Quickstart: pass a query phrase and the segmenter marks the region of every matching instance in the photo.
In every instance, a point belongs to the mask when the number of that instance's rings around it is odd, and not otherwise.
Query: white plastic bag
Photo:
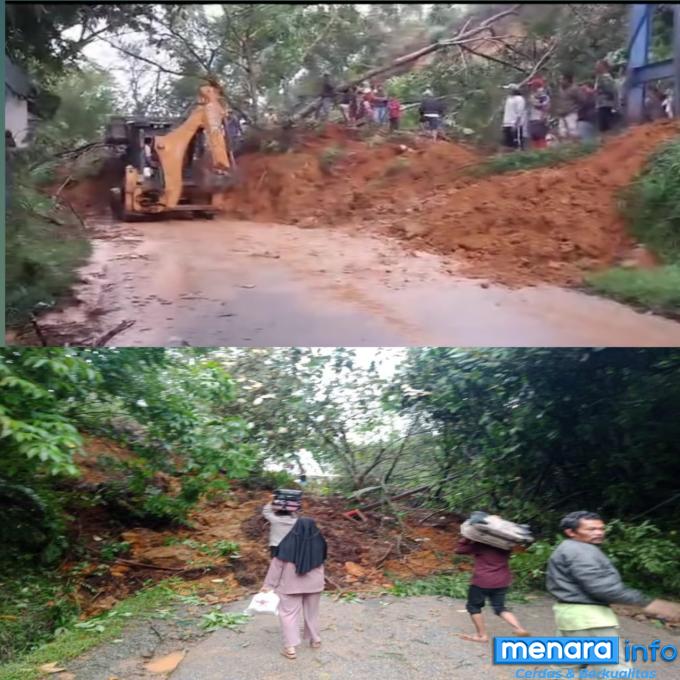
[[[244,612],[244,614],[251,615],[255,613],[266,613],[278,615],[278,607],[280,599],[278,595],[275,592],[272,591],[268,592],[259,592],[253,597],[248,607]]]

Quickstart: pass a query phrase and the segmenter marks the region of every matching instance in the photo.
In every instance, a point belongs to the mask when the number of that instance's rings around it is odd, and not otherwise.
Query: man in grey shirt
[[[670,620],[680,619],[680,605],[663,600],[653,599],[636,590],[626,587],[617,569],[599,547],[605,539],[605,524],[598,514],[585,511],[577,511],[565,516],[560,523],[560,528],[567,537],[554,551],[548,562],[546,583],[547,589],[557,600],[554,609],[556,624],[561,635],[576,637],[619,637],[619,622],[610,605],[616,603],[642,606],[645,613]],[[602,666],[609,671],[629,669],[627,665],[621,663],[617,666]]]

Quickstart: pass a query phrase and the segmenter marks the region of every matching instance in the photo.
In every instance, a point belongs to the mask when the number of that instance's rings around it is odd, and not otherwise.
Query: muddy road
[[[125,321],[135,322],[107,342],[119,346],[423,345],[534,346],[594,345],[609,346],[676,346],[680,344],[680,323],[635,311],[618,303],[552,286],[511,289],[462,276],[454,259],[419,251],[407,251],[398,241],[339,227],[307,229],[301,227],[217,219],[213,221],[174,220],[132,224],[98,224],[93,230],[94,255],[83,271],[72,302],[39,320],[51,344],[74,344],[107,332]]]

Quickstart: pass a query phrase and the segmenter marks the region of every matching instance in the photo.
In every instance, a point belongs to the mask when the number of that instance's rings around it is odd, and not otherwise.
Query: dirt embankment
[[[156,581],[176,574],[212,602],[230,602],[258,589],[269,564],[268,525],[261,515],[262,506],[271,499],[271,491],[243,489],[234,484],[231,493],[200,502],[189,515],[187,527],[153,528],[130,525],[120,512],[111,513],[99,504],[79,509],[71,531],[86,550],[85,563],[82,556],[62,564],[62,571],[70,573],[77,586],[74,592],[85,615],[92,615],[108,609],[117,601],[126,597],[150,579]],[[403,533],[394,517],[366,511],[361,518],[346,517],[350,507],[343,498],[306,495],[303,514],[315,518],[328,541],[329,557],[326,566],[327,590],[371,591],[389,586],[392,579],[420,577],[451,569],[451,559],[458,534],[458,522],[451,516],[433,516],[427,511],[412,510],[407,514]],[[135,465],[135,455],[117,444],[97,437],[86,437],[85,454],[77,459],[82,475],[78,482],[81,494],[124,479],[124,465]],[[176,479],[160,474],[152,481],[170,493],[179,490]],[[238,557],[219,554],[219,549],[229,543],[238,543]],[[111,553],[111,548],[125,542],[128,548],[117,554]]]

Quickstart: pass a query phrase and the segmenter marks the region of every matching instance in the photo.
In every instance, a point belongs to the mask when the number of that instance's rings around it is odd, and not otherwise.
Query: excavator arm
[[[183,189],[183,168],[185,156],[192,139],[201,128],[205,131],[212,162],[212,172],[218,175],[228,175],[232,168],[223,122],[227,114],[226,108],[222,102],[222,94],[219,88],[213,84],[200,87],[197,106],[183,123],[169,133],[155,137],[155,147],[164,173],[164,192],[159,201],[166,209],[172,209],[178,205]]]

